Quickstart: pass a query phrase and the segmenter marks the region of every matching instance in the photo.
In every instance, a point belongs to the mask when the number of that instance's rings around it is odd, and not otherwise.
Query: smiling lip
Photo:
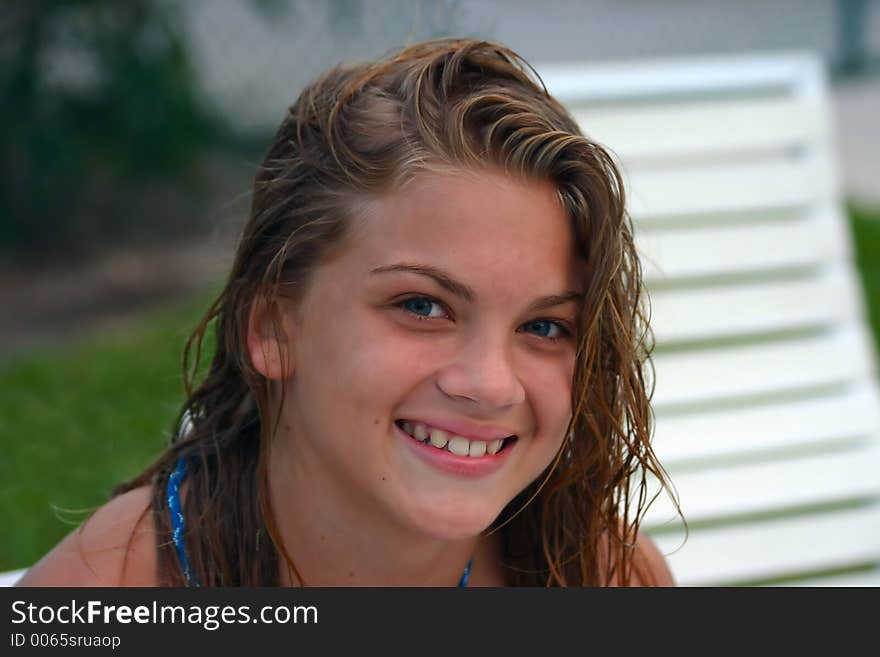
[[[498,426],[482,425],[462,420],[416,417],[400,418],[410,423],[421,423],[435,429],[439,429],[451,434],[460,436],[469,440],[474,440],[490,442],[494,440],[509,438],[517,433],[513,430]]]
[[[476,458],[468,456],[460,456],[443,449],[439,449],[427,443],[421,443],[409,435],[394,423],[393,427],[397,435],[419,459],[436,469],[448,474],[468,478],[477,478],[490,475],[501,468],[511,452],[514,444],[507,446],[495,455],[486,455]]]

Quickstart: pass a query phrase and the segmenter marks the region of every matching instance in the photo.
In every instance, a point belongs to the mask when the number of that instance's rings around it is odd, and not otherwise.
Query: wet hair
[[[189,462],[188,489],[182,504],[188,527],[186,544],[195,574],[203,585],[278,586],[283,565],[294,582],[305,583],[280,539],[268,487],[268,455],[280,415],[278,390],[251,365],[245,340],[253,304],[262,304],[277,316],[279,298],[301,296],[314,269],[345,241],[358,200],[400,187],[421,172],[443,169],[491,170],[551,183],[570,221],[577,256],[585,266],[585,300],[579,319],[575,368],[571,388],[572,418],[567,435],[550,466],[505,507],[490,530],[499,532],[508,582],[517,586],[629,584],[636,565],[634,540],[648,502],[650,474],[669,491],[668,478],[651,450],[650,367],[651,335],[646,318],[640,267],[625,206],[622,179],[608,151],[584,136],[565,108],[548,94],[538,76],[520,56],[498,43],[463,39],[442,39],[414,45],[373,63],[334,68],[306,87],[285,116],[255,177],[251,210],[227,282],[187,342],[183,361],[187,395],[169,448],[138,477],[116,489],[117,494],[146,484],[152,485],[152,511],[158,534],[160,581],[173,586],[187,583],[173,547],[165,487],[179,457]],[[212,328],[217,339],[206,375],[198,376],[202,348]]]

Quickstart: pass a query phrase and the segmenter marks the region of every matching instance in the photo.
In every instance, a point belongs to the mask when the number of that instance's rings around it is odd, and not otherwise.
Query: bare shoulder
[[[29,570],[17,585],[22,586],[109,586],[158,586],[155,528],[151,510],[151,489],[147,486],[143,486],[116,497],[100,508],[79,527],[73,531]]]
[[[676,585],[672,573],[664,556],[650,537],[643,533],[639,533],[633,559],[633,579],[632,586],[672,587]]]
[[[665,558],[651,538],[643,532],[639,532],[635,541],[629,587],[672,587],[676,586],[673,575]],[[600,561],[603,567],[607,562],[608,554],[604,547],[604,539],[600,551]],[[608,586],[620,586],[619,573],[615,573]]]

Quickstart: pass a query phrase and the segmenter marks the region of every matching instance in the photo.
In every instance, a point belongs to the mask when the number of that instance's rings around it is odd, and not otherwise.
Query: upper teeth
[[[421,442],[429,442],[433,446],[439,449],[445,449],[459,456],[480,457],[487,454],[494,455],[501,449],[504,439],[498,439],[490,441],[471,440],[421,423],[413,422],[402,422],[401,427],[408,434]]]

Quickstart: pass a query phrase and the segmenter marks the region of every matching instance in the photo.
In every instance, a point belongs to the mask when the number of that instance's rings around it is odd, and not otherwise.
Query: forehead
[[[553,294],[576,285],[574,246],[570,222],[559,200],[554,186],[548,182],[517,179],[493,171],[425,173],[414,178],[403,188],[367,201],[353,229],[347,252],[352,265],[364,270],[399,262],[412,262],[445,268],[458,278],[490,279],[494,277],[538,279],[542,288],[550,287]]]

